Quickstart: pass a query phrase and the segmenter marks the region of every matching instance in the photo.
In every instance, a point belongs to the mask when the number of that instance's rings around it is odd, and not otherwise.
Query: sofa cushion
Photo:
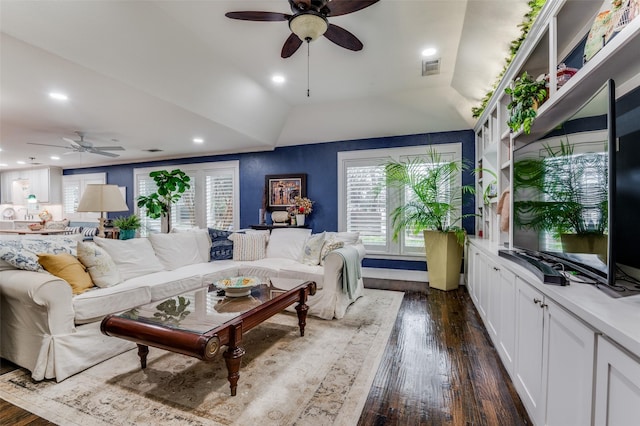
[[[297,228],[291,229],[273,229],[269,238],[266,254],[266,258],[286,258],[301,262],[305,243],[311,233],[311,229]]]
[[[149,287],[143,286],[132,286],[119,285],[105,288],[95,287],[79,295],[73,297],[72,301],[75,314],[74,321],[77,324],[83,324],[97,321],[106,315],[114,313],[118,313],[150,302],[151,300]]]
[[[77,240],[72,237],[44,238],[40,235],[39,238],[25,238],[21,237],[12,239],[3,239],[0,245],[0,258],[14,267],[14,268],[39,272],[44,270],[38,259],[38,254],[43,253],[55,254],[64,253],[68,253],[75,256]]]
[[[234,233],[228,237],[234,242],[233,249],[233,261],[251,261],[265,258],[266,252],[266,245],[269,238],[268,234],[262,233]]]
[[[281,269],[287,268],[291,269],[301,265],[300,263],[294,260],[285,258],[266,258],[248,262],[239,262],[238,269],[239,275],[246,276],[256,276],[264,278],[276,277]]]
[[[210,260],[225,260],[233,258],[233,241],[228,238],[232,233],[232,231],[227,231],[210,228],[208,230],[212,243],[210,251]]]
[[[170,233],[166,234],[162,233],[150,234],[148,238],[157,257],[163,265],[165,270],[173,270],[188,265],[208,261],[209,246],[206,246],[207,260],[203,260],[199,247],[198,236],[196,232],[189,231],[185,232]],[[206,238],[208,239],[208,233]]]
[[[38,255],[39,261],[46,271],[66,281],[71,286],[73,294],[80,294],[94,286],[90,275],[80,261],[74,256],[68,253],[52,254],[44,253]]]
[[[115,263],[107,252],[96,244],[87,242],[77,242],[77,255],[79,260],[87,269],[94,284],[99,287],[109,287],[120,283],[122,280],[120,273]]]
[[[320,265],[324,265],[324,260],[328,253],[334,250],[344,247],[345,243],[342,241],[338,241],[332,237],[330,239],[326,239],[323,244],[320,255]]]
[[[163,270],[164,268],[157,257],[149,240],[145,238],[136,238],[125,240],[110,239],[95,237],[94,240],[96,244],[107,251],[117,266],[123,280],[125,280]]]
[[[282,268],[277,275],[278,278],[284,278],[299,279],[305,281],[312,281],[316,282],[317,288],[319,290],[323,289],[324,285],[324,267],[317,265],[316,266],[299,264],[300,265],[286,267]]]
[[[128,288],[143,287],[148,288],[150,301],[158,301],[189,291],[203,287],[202,276],[198,272],[193,269],[193,265],[186,265],[188,266],[169,271],[161,271],[152,273],[142,276],[135,277],[124,281],[116,287]]]
[[[309,236],[306,241],[303,248],[303,254],[302,263],[306,265],[319,265],[320,261],[320,256],[322,248],[324,243],[325,237],[325,232],[318,234],[314,234]]]
[[[212,242],[211,238],[207,229],[201,228],[194,228],[186,229],[172,228],[171,233],[190,232],[194,234],[202,262],[210,262],[210,253]]]

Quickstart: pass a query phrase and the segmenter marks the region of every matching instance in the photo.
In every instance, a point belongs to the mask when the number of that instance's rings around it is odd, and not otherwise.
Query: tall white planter
[[[305,215],[303,214],[296,214],[296,222],[297,226],[304,226],[305,224]]]

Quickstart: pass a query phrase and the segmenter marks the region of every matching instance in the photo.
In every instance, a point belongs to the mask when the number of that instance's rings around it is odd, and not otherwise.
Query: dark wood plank
[[[502,424],[528,426],[531,422],[470,299],[467,290],[463,287],[457,290],[446,292],[429,289],[419,292],[406,292],[405,297],[384,355],[358,424],[363,426],[376,425],[491,425]]]
[[[422,283],[423,290],[406,292],[383,358],[358,424],[364,426],[381,425],[527,425],[531,422],[497,354],[465,288],[447,292],[429,289]],[[50,423],[0,399],[0,425],[50,425]],[[3,371],[11,370],[11,364],[2,359]],[[397,288],[398,283],[389,282],[389,288]]]

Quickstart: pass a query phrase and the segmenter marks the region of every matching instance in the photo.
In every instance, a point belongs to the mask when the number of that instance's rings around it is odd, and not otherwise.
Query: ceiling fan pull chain
[[[307,40],[307,88],[307,97],[310,97],[310,87],[309,89],[310,83],[310,40]]]

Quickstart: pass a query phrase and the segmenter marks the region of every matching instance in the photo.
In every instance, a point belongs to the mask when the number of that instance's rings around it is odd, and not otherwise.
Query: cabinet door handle
[[[548,307],[548,304],[546,304],[543,303],[539,306],[543,309]]]
[[[543,301],[542,300],[535,298],[533,300],[534,304],[539,304]]]
[[[494,271],[500,271],[500,268],[498,268],[494,266],[494,268],[493,266]]]

